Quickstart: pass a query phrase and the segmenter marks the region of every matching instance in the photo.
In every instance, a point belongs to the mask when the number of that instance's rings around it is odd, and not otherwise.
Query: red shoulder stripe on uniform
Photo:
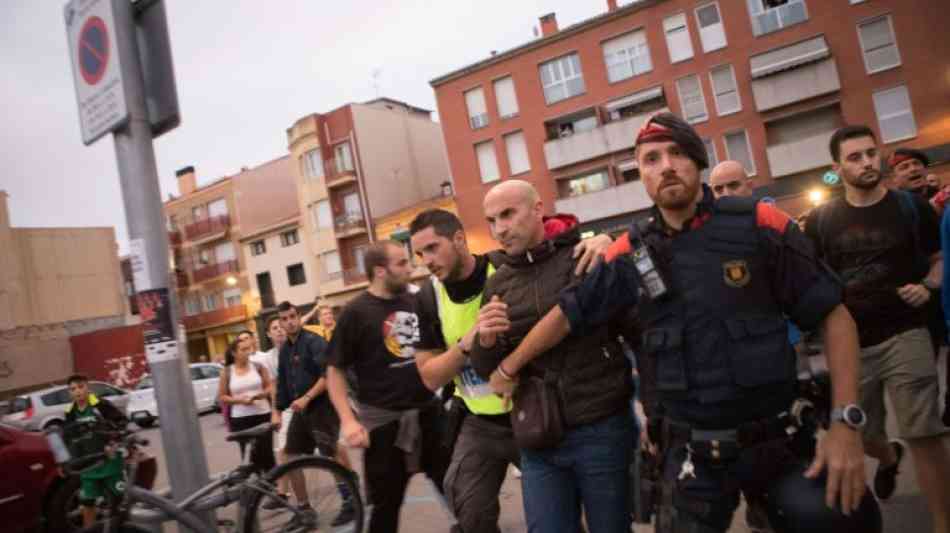
[[[759,227],[772,229],[780,234],[784,234],[791,220],[789,216],[778,208],[773,204],[765,202],[759,202],[756,207],[756,216],[757,226]]]
[[[610,245],[604,253],[605,261],[610,262],[620,256],[631,252],[631,247],[628,233],[623,233],[614,243]]]

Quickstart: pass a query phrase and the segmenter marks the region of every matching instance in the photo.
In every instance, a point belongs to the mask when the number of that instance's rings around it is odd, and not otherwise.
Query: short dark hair
[[[278,304],[277,309],[279,313],[282,312],[286,312],[291,310],[292,309],[296,310],[296,308],[293,304],[288,301],[283,301]]]
[[[87,376],[78,373],[70,375],[67,379],[67,385],[71,385],[75,383],[88,383],[89,380]]]
[[[265,332],[269,331],[270,328],[273,322],[281,320],[280,319],[279,315],[275,314],[270,317],[266,320],[265,327]]]
[[[238,334],[238,336],[246,334],[253,336],[256,334],[254,332],[248,329],[242,329]]]
[[[450,239],[459,231],[464,231],[462,224],[458,217],[453,213],[449,211],[441,209],[429,209],[420,213],[411,221],[409,229],[410,234],[413,235],[429,227],[432,227],[436,235]]]
[[[864,137],[870,137],[876,144],[877,140],[873,131],[867,125],[848,125],[836,130],[832,136],[829,143],[829,149],[833,160],[837,162],[840,161],[840,148],[842,143],[847,140]]]
[[[374,243],[368,247],[364,255],[364,264],[367,277],[371,283],[374,279],[375,273],[374,271],[376,267],[381,267],[388,268],[388,247],[402,248],[401,244],[393,240],[381,240]]]

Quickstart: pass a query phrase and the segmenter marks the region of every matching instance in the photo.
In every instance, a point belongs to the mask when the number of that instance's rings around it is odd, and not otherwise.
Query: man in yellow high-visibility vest
[[[520,461],[519,451],[513,439],[509,415],[510,409],[471,368],[468,359],[486,281],[496,271],[492,253],[474,256],[469,250],[461,221],[451,212],[434,209],[421,212],[410,224],[412,250],[432,274],[419,293],[420,340],[416,347],[416,361],[424,384],[433,391],[454,382],[455,390],[454,409],[460,409],[464,417],[458,432],[444,484],[445,494],[463,533],[497,533],[499,511],[498,496],[509,464],[518,465]],[[576,250],[579,272],[594,265],[601,251],[612,243],[610,237],[603,235],[581,241]]]

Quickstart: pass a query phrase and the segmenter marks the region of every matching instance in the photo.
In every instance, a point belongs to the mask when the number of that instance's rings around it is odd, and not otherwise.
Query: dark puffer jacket
[[[520,342],[540,319],[557,304],[560,290],[579,280],[573,273],[576,263],[572,250],[580,240],[575,218],[567,221],[570,228],[519,257],[504,256],[504,263],[487,282],[482,302],[488,302],[496,294],[507,304],[511,328],[506,334],[501,335],[493,348],[484,350],[477,340],[473,344],[471,359],[477,373],[486,380],[497,366]],[[633,389],[630,366],[617,340],[608,333],[605,326],[584,337],[569,336],[552,349],[533,360],[519,374],[523,376],[533,375],[542,376],[548,370],[555,371],[566,425],[574,427],[595,422],[628,408]]]

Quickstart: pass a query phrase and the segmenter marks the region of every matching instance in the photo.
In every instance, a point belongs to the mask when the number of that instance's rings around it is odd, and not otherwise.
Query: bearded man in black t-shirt
[[[896,476],[905,448],[899,441],[886,442],[884,389],[890,394],[900,432],[914,458],[918,480],[934,516],[934,531],[948,531],[950,459],[943,436],[948,432],[939,419],[939,388],[927,320],[927,304],[941,284],[942,266],[937,216],[924,199],[904,191],[888,190],[881,181],[880,154],[874,134],[867,126],[848,126],[834,133],[830,146],[834,169],[843,179],[845,195],[814,210],[806,220],[806,234],[812,238],[824,259],[841,277],[845,285],[844,302],[857,324],[861,349],[860,399],[869,419],[863,435],[867,454],[881,461],[873,482],[878,499],[888,499],[896,489]]]
[[[447,462],[440,448],[437,430],[442,407],[423,383],[414,356],[414,345],[421,338],[414,297],[407,291],[413,267],[404,246],[393,241],[380,241],[370,247],[363,257],[370,285],[367,290],[347,304],[340,316],[329,348],[328,387],[331,400],[341,420],[341,434],[349,446],[366,448],[364,455],[364,472],[369,499],[373,505],[369,533],[395,533],[398,529],[399,513],[411,473],[423,471],[441,491]],[[356,378],[358,415],[354,414],[349,402],[346,375],[351,370]]]

